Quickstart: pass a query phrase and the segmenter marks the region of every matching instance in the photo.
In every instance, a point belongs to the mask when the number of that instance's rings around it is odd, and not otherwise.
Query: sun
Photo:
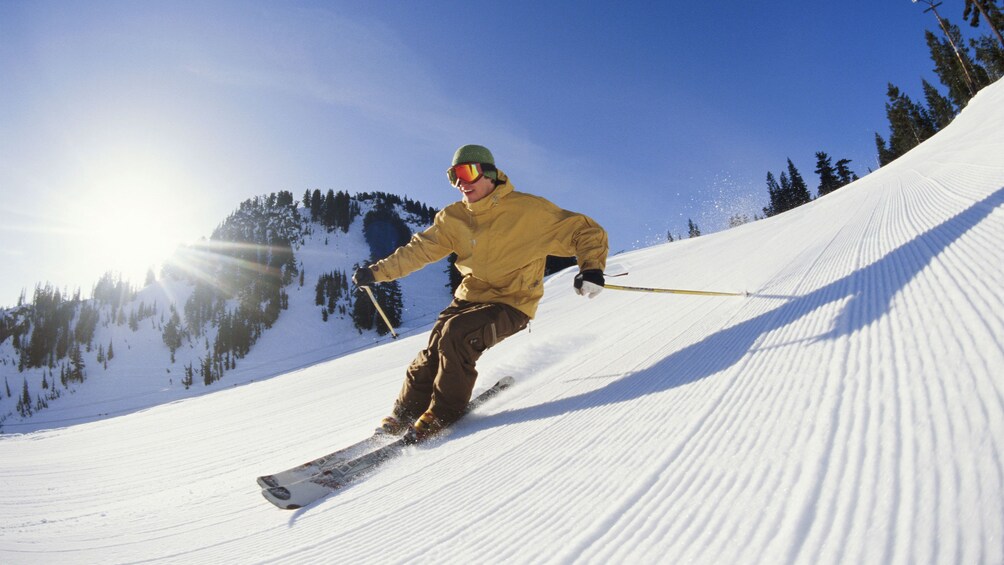
[[[62,211],[64,225],[68,225],[70,236],[76,238],[72,246],[87,256],[86,260],[106,272],[117,273],[138,287],[142,285],[151,269],[158,274],[161,265],[173,254],[179,245],[194,239],[190,218],[192,202],[184,202],[187,191],[182,178],[165,164],[166,158],[154,151],[120,148],[114,151],[104,151],[102,160],[91,164],[79,187],[68,197]]]
[[[152,269],[156,272],[181,241],[181,237],[172,226],[172,215],[165,210],[164,200],[158,198],[159,194],[151,189],[137,188],[127,193],[109,193],[99,205],[105,213],[94,217],[99,220],[94,223],[91,234],[96,258],[110,270],[122,273],[124,278],[134,281],[143,281],[147,271]]]

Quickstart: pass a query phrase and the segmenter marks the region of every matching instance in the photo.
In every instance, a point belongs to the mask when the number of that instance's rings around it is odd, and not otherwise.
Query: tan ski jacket
[[[456,298],[473,302],[509,304],[533,318],[543,293],[542,283],[547,255],[576,256],[580,270],[605,268],[608,246],[607,234],[595,221],[584,215],[564,210],[543,198],[515,191],[507,177],[499,170],[499,181],[505,181],[484,199],[469,205],[462,201],[451,204],[437,214],[432,227],[413,235],[409,243],[397,249],[393,254],[371,266],[376,282],[383,282],[400,278],[455,252],[458,257],[456,265],[463,279],[455,294]]]

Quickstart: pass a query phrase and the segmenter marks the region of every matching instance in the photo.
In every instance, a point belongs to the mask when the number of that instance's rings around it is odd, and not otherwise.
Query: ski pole
[[[610,284],[605,284],[604,288],[616,290],[640,292],[681,294],[690,295],[717,296],[748,296],[748,292],[737,293],[691,290],[670,289],[625,286]]]
[[[387,316],[381,307],[369,286],[360,286],[366,292],[373,304],[387,326],[393,338],[396,339],[398,336]]]

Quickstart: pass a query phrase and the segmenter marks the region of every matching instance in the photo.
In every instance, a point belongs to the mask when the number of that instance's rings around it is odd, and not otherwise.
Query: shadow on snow
[[[719,331],[700,341],[670,355],[652,367],[626,376],[596,390],[529,407],[503,412],[480,420],[481,426],[490,427],[507,423],[543,419],[575,411],[624,402],[691,383],[726,370],[738,362],[761,336],[782,328],[834,301],[848,300],[835,320],[833,329],[813,340],[830,340],[849,335],[873,323],[886,314],[894,297],[952,243],[989,216],[1004,200],[1004,187],[970,207],[895,249],[877,261],[806,295],[797,297],[776,309]]]

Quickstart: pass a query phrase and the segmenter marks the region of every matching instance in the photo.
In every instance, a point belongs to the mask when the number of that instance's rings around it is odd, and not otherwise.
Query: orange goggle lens
[[[448,169],[448,176],[452,185],[456,185],[458,181],[462,181],[466,183],[472,183],[483,177],[483,171],[481,165],[477,163],[466,163],[456,165]]]

